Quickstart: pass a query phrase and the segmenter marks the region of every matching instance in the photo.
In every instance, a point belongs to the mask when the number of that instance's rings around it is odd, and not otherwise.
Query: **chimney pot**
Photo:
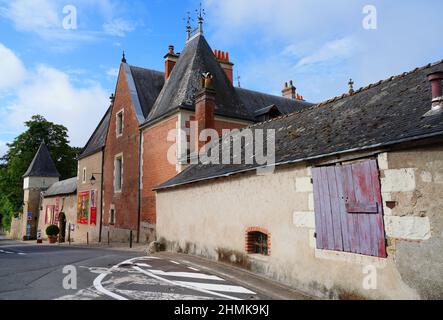
[[[443,76],[443,72],[441,71],[437,71],[439,72],[434,72],[430,74],[427,75],[428,79],[431,83],[432,95],[432,106],[431,111],[424,115],[426,116],[432,116],[440,113],[443,109],[443,90],[442,86]]]

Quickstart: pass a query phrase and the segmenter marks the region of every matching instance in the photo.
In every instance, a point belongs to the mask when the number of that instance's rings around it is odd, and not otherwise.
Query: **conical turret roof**
[[[61,177],[58,171],[46,145],[43,141],[28,169],[24,175],[23,178],[30,177]]]

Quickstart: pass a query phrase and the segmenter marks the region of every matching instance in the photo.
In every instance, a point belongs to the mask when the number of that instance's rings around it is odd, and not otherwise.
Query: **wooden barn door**
[[[342,166],[316,168],[312,169],[314,184],[314,195],[316,222],[317,248],[321,249],[347,252],[380,257],[386,257],[386,250],[381,193],[378,168],[375,159],[363,162]]]

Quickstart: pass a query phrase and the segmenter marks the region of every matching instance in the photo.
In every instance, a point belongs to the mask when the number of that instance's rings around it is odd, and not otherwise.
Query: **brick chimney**
[[[292,79],[289,83],[289,84],[286,82],[282,91],[282,92],[283,97],[290,99],[297,99],[298,97],[298,95],[296,93],[296,88],[293,84],[293,82]]]
[[[209,73],[204,73],[202,79],[202,88],[196,96],[195,101],[195,120],[197,124],[197,128],[195,130],[195,140],[196,146],[195,150],[199,150],[210,141],[199,141],[199,138],[202,131],[206,129],[215,129],[215,104],[216,92],[213,86],[213,76]]]
[[[164,58],[165,58],[165,80],[167,80],[169,78],[171,73],[177,62],[179,58],[179,55],[174,52],[174,46],[170,45],[167,53]]]
[[[432,107],[431,111],[426,114],[425,116],[431,116],[433,115],[441,112],[443,108],[443,91],[442,86],[443,76],[443,72],[439,71],[440,72],[435,72],[428,75],[428,79],[431,83],[432,93]]]
[[[229,53],[227,52],[222,51],[218,50],[214,50],[214,54],[220,64],[222,68],[225,72],[232,85],[233,85],[233,68],[234,64],[230,62],[229,55]]]

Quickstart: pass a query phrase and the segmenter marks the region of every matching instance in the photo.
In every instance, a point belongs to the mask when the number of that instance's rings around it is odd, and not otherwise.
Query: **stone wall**
[[[157,193],[157,206],[158,216],[157,231],[159,239],[165,241],[170,250],[185,252],[232,263],[260,273],[305,292],[325,298],[342,299],[366,298],[373,299],[412,299],[436,297],[443,298],[442,273],[442,213],[441,180],[443,176],[443,155],[441,147],[378,155],[385,210],[386,231],[388,239],[388,258],[384,259],[348,253],[320,250],[316,249],[313,191],[310,168],[305,165],[292,166],[278,169],[273,175],[263,176],[244,174]],[[245,251],[245,230],[252,227],[259,227],[272,233],[271,256],[248,255]],[[365,285],[370,276],[376,274],[376,288]]]

